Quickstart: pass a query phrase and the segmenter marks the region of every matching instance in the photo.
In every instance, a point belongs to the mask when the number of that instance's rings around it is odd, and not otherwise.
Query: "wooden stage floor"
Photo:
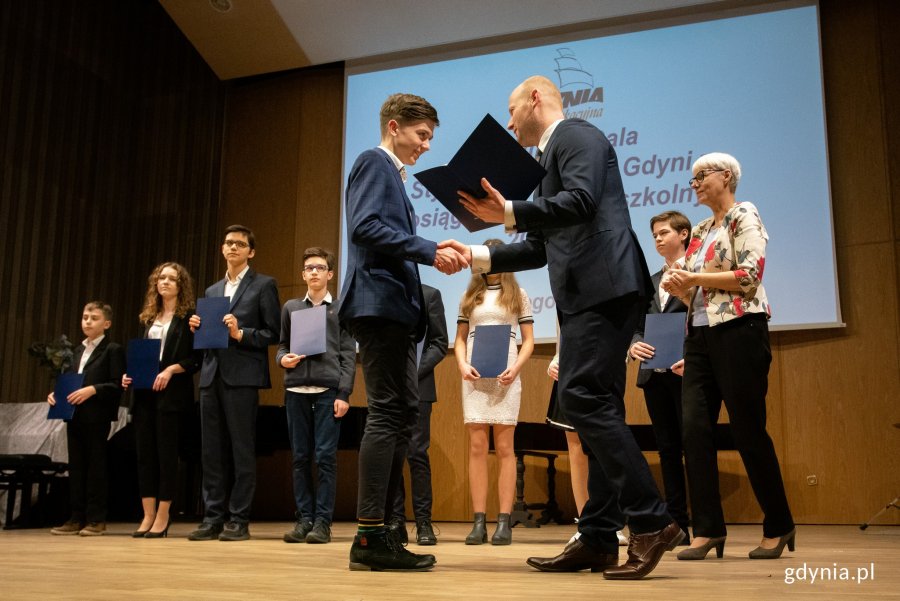
[[[428,550],[438,557],[438,566],[428,573],[377,573],[348,571],[348,552],[356,525],[348,523],[334,524],[334,542],[325,545],[285,544],[280,537],[290,523],[251,523],[252,540],[244,542],[189,542],[184,537],[196,525],[182,522],[172,525],[169,539],[131,539],[132,524],[111,524],[107,536],[92,538],[51,536],[48,530],[0,530],[0,597],[6,601],[55,599],[126,600],[190,599],[211,600],[249,599],[406,600],[454,599],[458,601],[522,599],[700,600],[733,601],[795,597],[814,599],[900,599],[900,527],[872,526],[865,533],[852,526],[801,526],[798,530],[796,551],[774,561],[750,561],[745,554],[759,543],[760,526],[731,526],[723,560],[681,562],[668,552],[650,578],[641,581],[605,582],[599,573],[549,574],[534,571],[523,562],[528,555],[549,556],[559,553],[575,527],[547,525],[539,529],[514,528],[514,543],[509,547],[465,546],[462,542],[470,526],[459,523],[439,523],[439,545],[427,549],[410,544],[411,551]]]

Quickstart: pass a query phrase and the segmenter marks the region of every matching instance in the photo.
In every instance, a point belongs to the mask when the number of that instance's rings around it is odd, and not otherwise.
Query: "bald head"
[[[564,118],[561,95],[558,89],[548,78],[541,76],[531,76],[514,89],[510,95],[509,102],[510,119],[507,127],[515,134],[517,139],[523,147],[537,146],[543,133],[555,120]]]

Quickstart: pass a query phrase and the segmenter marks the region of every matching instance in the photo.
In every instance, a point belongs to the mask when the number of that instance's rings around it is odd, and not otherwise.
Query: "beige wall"
[[[863,0],[853,3],[824,0],[821,5],[827,122],[841,303],[846,329],[772,333],[774,359],[770,376],[769,429],[778,451],[795,519],[801,523],[860,523],[899,492],[896,474],[900,473],[900,430],[891,426],[900,420],[900,351],[898,347],[898,294],[900,290],[900,158],[898,66],[898,8],[888,0]],[[278,278],[283,302],[303,289],[297,270],[301,248],[316,243],[337,248],[340,210],[343,73],[338,66],[300,72],[232,88],[228,101],[220,225],[239,220],[256,229],[260,242],[255,267]],[[433,414],[432,456],[435,494],[435,520],[465,520],[472,514],[467,492],[466,441],[461,415],[459,378],[451,358],[437,368],[438,401]],[[721,482],[728,521],[757,523],[761,518],[739,459],[733,451],[720,454]],[[553,347],[542,345],[523,372],[522,421],[542,422],[550,387],[545,372]],[[260,507],[290,509],[289,464],[286,454],[262,460]],[[355,496],[355,459],[344,452],[340,460],[338,517],[353,518]],[[629,423],[650,423],[639,392],[630,384],[627,397]],[[556,487],[569,516],[573,513],[567,463],[562,460]],[[529,463],[527,499],[538,500],[542,493],[541,474]],[[263,402],[281,403],[280,382],[277,378]],[[364,404],[360,378],[353,403]],[[883,517],[900,524],[900,511]],[[647,457],[653,466],[659,462],[654,454]],[[815,476],[817,485],[808,485],[808,477]],[[488,512],[496,513],[495,498]]]

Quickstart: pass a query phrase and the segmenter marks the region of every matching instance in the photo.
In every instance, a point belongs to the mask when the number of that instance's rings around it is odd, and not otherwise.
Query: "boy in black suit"
[[[98,536],[105,533],[108,495],[107,453],[106,444],[110,429],[110,422],[118,420],[118,409],[121,396],[121,381],[125,368],[124,352],[120,345],[109,341],[105,334],[112,324],[112,310],[109,304],[99,301],[91,301],[84,308],[81,323],[86,338],[75,352],[68,373],[80,373],[84,374],[83,387],[71,393],[66,400],[76,408],[72,419],[67,421],[67,445],[68,449],[71,516],[66,523],[51,530],[51,534],[64,535]],[[46,399],[51,406],[56,404],[52,391]]]

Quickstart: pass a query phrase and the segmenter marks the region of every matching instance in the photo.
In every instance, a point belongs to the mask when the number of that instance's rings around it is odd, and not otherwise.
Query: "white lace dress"
[[[513,383],[508,386],[501,385],[496,378],[482,378],[474,382],[462,380],[462,395],[464,418],[464,423],[473,423],[515,425],[518,417],[521,397],[521,380],[517,376]],[[512,326],[508,355],[507,367],[515,362],[518,350],[515,337],[520,323],[533,323],[532,309],[530,300],[525,291],[520,288],[522,299],[522,311],[520,315],[512,315],[498,304],[500,285],[488,287],[482,303],[474,308],[468,319],[459,315],[458,322],[469,323],[469,330],[466,353],[467,361],[471,360],[473,338],[475,329],[480,325],[497,325],[508,324]]]

